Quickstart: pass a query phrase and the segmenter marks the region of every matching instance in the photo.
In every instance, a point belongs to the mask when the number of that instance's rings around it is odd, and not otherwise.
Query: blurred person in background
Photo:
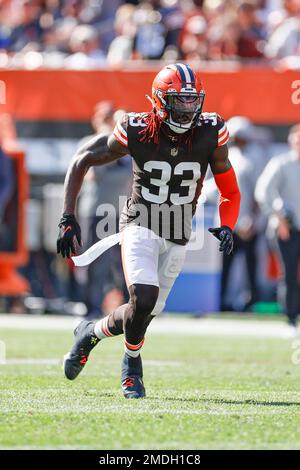
[[[119,7],[125,1],[121,0],[106,0],[98,1],[90,0],[63,0],[62,17],[69,19],[75,19],[78,25],[88,25],[96,31],[104,54],[106,55],[109,45],[114,38],[115,35],[114,30],[114,23],[116,12]]]
[[[42,11],[41,8],[41,2],[38,0],[20,0],[17,5],[15,1],[13,6],[18,7],[16,15],[16,25],[14,25],[10,34],[9,47],[10,51],[18,52],[28,45],[35,46],[37,49],[42,40],[42,28],[39,19]]]
[[[80,25],[75,27],[71,34],[69,44],[70,50],[72,53],[66,60],[66,64],[71,68],[88,68],[97,67],[104,64],[106,61],[106,56],[100,45],[99,35],[96,28],[89,25]]]
[[[10,221],[11,219],[11,214],[7,214],[9,202],[10,202],[15,188],[15,178],[12,161],[6,154],[4,148],[4,141],[13,137],[14,128],[13,126],[11,117],[6,114],[0,114],[0,251],[9,251],[16,248],[13,245],[15,238],[12,233],[16,226],[16,222],[14,219],[11,225]]]
[[[243,253],[246,263],[246,268],[250,294],[242,310],[247,310],[257,301],[257,284],[256,280],[257,260],[256,248],[258,231],[256,221],[258,217],[258,210],[254,195],[255,187],[257,176],[255,170],[255,161],[252,160],[249,151],[254,138],[254,127],[251,122],[241,117],[236,117],[228,120],[228,129],[232,139],[229,151],[229,158],[236,173],[239,186],[241,190],[241,204],[239,217],[234,231],[235,249],[230,257],[223,257],[222,275],[221,282],[221,310],[225,311],[230,309],[226,301],[226,293],[229,283],[230,272],[234,259],[239,253]]]
[[[192,10],[192,12],[187,12],[186,19],[179,38],[179,46],[182,57],[186,60],[206,60],[208,57],[208,47],[207,34],[208,24],[202,10],[203,1],[199,2],[199,0],[194,0],[194,3],[197,8]]]
[[[267,131],[263,128],[256,128],[249,119],[243,116],[234,116],[228,120],[228,127],[232,141],[233,147],[237,145],[241,149],[244,156],[252,165],[256,180],[259,177],[267,162],[269,149],[266,151],[267,144],[268,140],[267,136],[261,135]],[[263,140],[264,152],[261,146],[259,140]],[[263,154],[267,153],[267,157]]]
[[[299,0],[286,0],[282,1],[284,9],[277,11],[277,15],[271,15],[269,26],[271,30],[269,36],[265,49],[266,57],[274,59],[282,59],[291,56],[300,56],[300,4]]]
[[[86,236],[89,247],[99,240],[97,233],[97,226],[104,216],[97,215],[97,209],[102,204],[110,204],[114,206],[118,218],[119,214],[119,195],[127,197],[131,188],[131,161],[125,158],[104,166],[91,168],[87,175],[82,189],[79,207],[80,218],[87,217],[88,232]],[[124,302],[124,298],[127,294],[121,263],[120,246],[114,246],[88,267],[87,280],[85,291],[85,301],[87,308],[87,318],[92,319],[98,318],[105,313],[109,313]],[[97,135],[108,133],[112,131],[117,121],[124,114],[122,110],[116,111],[112,103],[108,101],[97,103],[92,121],[92,125]],[[81,140],[81,145],[88,141],[92,136]],[[116,231],[118,226],[118,219],[116,223]]]
[[[237,309],[246,311],[256,302],[257,296],[257,284],[256,280],[257,264],[256,243],[257,241],[258,229],[256,222],[258,215],[257,205],[254,196],[256,177],[254,161],[249,158],[248,151],[252,143],[254,135],[254,127],[249,120],[243,117],[237,116],[227,120],[228,131],[231,138],[231,143],[229,149],[229,158],[236,175],[241,194],[240,212],[233,235],[235,248],[230,256],[223,256],[222,261],[221,286],[220,295],[220,311],[230,311],[235,310],[234,302],[229,300],[230,296],[228,290],[232,273],[233,264],[237,257],[242,253],[245,258],[247,275],[249,288],[249,294],[244,296],[244,304]],[[213,178],[205,182],[204,191],[207,200],[214,201],[217,193]]]
[[[265,27],[258,17],[258,9],[256,5],[251,2],[242,2],[237,9],[237,21],[240,31],[238,42],[238,55],[242,58],[260,58],[264,55],[262,50],[263,40],[265,39],[266,35]]]
[[[10,34],[10,9],[10,0],[1,0],[0,3],[0,51],[4,50],[9,48],[10,40],[9,38]]]
[[[265,39],[266,33],[264,26],[258,16],[258,9],[256,5],[250,2],[242,2],[236,6],[236,2],[227,2],[231,5],[220,4],[219,9],[223,14],[217,15],[211,19],[208,33],[209,49],[209,58],[214,60],[231,59],[259,59],[263,57],[263,40]]]
[[[129,4],[125,4],[120,6],[116,12],[115,20],[114,24],[114,28],[116,36],[110,44],[107,57],[109,64],[118,64],[123,62],[132,58],[132,56],[134,45],[134,39],[136,32],[136,24],[134,20],[134,15],[137,8],[133,5]]]
[[[284,269],[284,277],[286,288],[286,312],[288,321],[292,328],[292,334],[296,334],[297,317],[300,312],[300,288],[298,276],[299,272],[300,250],[300,184],[300,124],[291,128],[288,140],[291,149],[289,153],[274,157],[271,159],[258,181],[255,193],[256,198],[262,209],[268,215],[270,225],[276,232],[277,240],[282,262]]]
[[[183,23],[183,16],[177,1],[172,2],[170,5],[160,0],[143,0],[137,8],[134,17],[136,24],[136,33],[134,41],[134,59],[158,60],[163,57],[164,52],[170,47],[177,47],[179,34]]]
[[[43,39],[43,48],[45,52],[52,53],[62,53],[65,57],[70,51],[70,40],[72,33],[78,24],[74,18],[67,18],[65,19],[59,19],[50,26],[44,30]]]
[[[7,157],[4,151],[1,146],[1,140],[0,143],[0,251],[10,250],[12,248],[9,246],[10,238],[6,236],[8,235],[7,230],[5,218],[5,212],[7,208],[7,205],[12,195],[14,188],[14,178],[13,174],[12,163],[9,157]]]

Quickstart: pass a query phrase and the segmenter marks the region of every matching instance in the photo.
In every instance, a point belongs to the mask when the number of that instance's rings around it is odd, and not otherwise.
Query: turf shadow
[[[163,399],[167,401],[178,402],[193,403],[206,402],[218,404],[239,405],[247,405],[270,406],[276,406],[280,407],[293,406],[300,406],[300,401],[298,402],[286,401],[288,402],[280,401],[260,401],[252,399],[238,400],[221,399],[213,398],[194,398],[166,397]]]

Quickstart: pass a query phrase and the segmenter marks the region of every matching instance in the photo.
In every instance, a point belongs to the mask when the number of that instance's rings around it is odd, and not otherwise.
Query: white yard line
[[[235,336],[268,337],[274,337],[276,338],[288,335],[289,327],[284,322],[270,321],[265,322],[256,320],[237,320],[218,318],[213,318],[193,319],[187,318],[185,322],[184,319],[177,319],[161,318],[156,321],[154,319],[148,328],[154,333],[162,333],[183,334],[197,336],[211,336]]]
[[[10,314],[8,315],[4,314],[0,316],[0,332],[2,328],[32,330],[45,330],[69,330],[75,327],[79,323],[80,319],[73,317],[65,317],[53,315],[49,316],[35,315],[16,315]]]
[[[54,358],[7,358],[5,364],[0,364],[3,365],[59,365],[62,361],[58,359]]]
[[[168,334],[202,336],[210,335],[217,336],[242,336],[280,338],[288,336],[290,329],[284,322],[272,321],[261,321],[248,319],[244,319],[208,318],[195,319],[189,318],[169,318],[162,315],[151,323],[148,330],[155,334]],[[72,317],[27,315],[0,315],[0,340],[1,338],[1,329],[4,328],[28,330],[72,330],[78,323],[80,319]]]

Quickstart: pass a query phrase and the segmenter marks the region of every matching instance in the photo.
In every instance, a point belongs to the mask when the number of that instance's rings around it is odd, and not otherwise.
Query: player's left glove
[[[220,244],[219,251],[223,252],[227,255],[228,255],[232,252],[233,248],[233,233],[231,229],[227,226],[222,226],[219,228],[208,228],[209,232],[213,234],[221,243]]]
[[[70,258],[71,253],[76,255],[75,242],[75,238],[77,242],[81,247],[81,231],[80,226],[77,221],[73,214],[63,214],[59,224],[59,233],[57,241],[57,253],[60,253],[64,257]]]

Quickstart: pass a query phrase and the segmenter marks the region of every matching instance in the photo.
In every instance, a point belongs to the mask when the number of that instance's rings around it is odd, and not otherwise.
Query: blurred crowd
[[[181,59],[191,62],[208,61],[281,61],[285,67],[296,68],[300,67],[300,4],[298,0],[145,0],[0,0],[0,67],[19,67],[33,69],[41,67],[60,68],[75,68],[79,69],[120,65],[136,60],[164,60],[171,62]]]

